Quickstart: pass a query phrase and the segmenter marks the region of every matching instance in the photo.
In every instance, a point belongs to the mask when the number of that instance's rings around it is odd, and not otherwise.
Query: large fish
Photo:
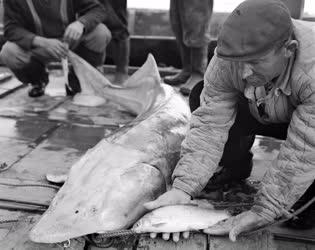
[[[149,232],[160,233],[168,233],[190,231],[196,231],[207,228],[215,224],[220,221],[224,220],[230,217],[230,215],[227,211],[223,210],[216,210],[198,206],[194,205],[170,205],[172,206],[167,206],[156,209],[146,214],[138,221],[134,225],[132,229],[135,233],[145,233]]]
[[[183,98],[169,86],[160,83],[160,76],[154,59],[151,54],[142,68],[129,78],[124,87],[117,87],[111,84],[97,71],[76,55],[71,54],[70,59],[82,85],[86,84],[90,91],[89,95],[96,93],[101,97],[118,102],[138,115],[133,121],[121,128],[109,137],[102,140],[93,148],[87,151],[85,155],[76,163],[72,167],[65,183],[53,200],[49,208],[31,231],[30,237],[33,242],[54,243],[89,234],[129,228],[146,212],[142,203],[153,200],[166,191],[173,170],[179,158],[180,146],[188,128],[188,123],[190,116],[190,111],[187,104]]]

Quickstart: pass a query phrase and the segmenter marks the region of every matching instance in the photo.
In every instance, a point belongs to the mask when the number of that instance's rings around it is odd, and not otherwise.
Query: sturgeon
[[[100,98],[109,99],[119,103],[138,116],[135,119],[119,129],[109,137],[103,139],[95,146],[84,154],[71,168],[67,180],[56,195],[48,209],[30,232],[30,239],[35,242],[48,243],[55,243],[89,234],[130,228],[146,211],[143,204],[156,198],[167,190],[173,170],[179,158],[180,148],[181,143],[187,131],[190,111],[186,101],[171,87],[161,83],[159,72],[153,56],[149,55],[144,65],[127,80],[124,87],[118,87],[113,85],[99,72],[75,54],[71,53],[69,57],[83,88],[91,90],[86,96],[96,93]]]
[[[172,206],[167,206],[156,209],[146,214],[138,221],[133,225],[132,230],[136,233],[169,233],[189,231],[196,231],[200,230],[205,229],[217,223],[230,217],[230,215],[227,211],[223,210],[216,210],[198,206],[194,205],[170,205]]]

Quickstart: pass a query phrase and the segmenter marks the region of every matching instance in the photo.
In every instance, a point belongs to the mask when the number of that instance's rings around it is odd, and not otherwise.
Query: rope
[[[4,183],[0,183],[0,185],[10,186],[21,187],[41,187],[54,189],[59,190],[60,188],[59,186],[47,184],[18,184]]]
[[[19,219],[11,219],[1,220],[0,218],[0,224],[4,224],[11,223],[19,222]]]
[[[111,247],[117,243],[117,242],[121,243],[122,242],[129,242],[131,238],[140,235],[146,235],[149,233],[138,234],[132,230],[114,230],[116,231],[112,231],[106,232],[102,234],[95,234],[88,236],[90,237],[85,237],[88,242],[98,247],[103,248],[107,248]]]
[[[255,233],[262,231],[271,226],[273,226],[281,224],[295,217],[304,211],[311,205],[315,202],[315,196],[304,205],[300,208],[293,212],[288,212],[288,214],[285,218],[281,218],[272,223],[265,226],[263,226],[250,232],[240,234],[243,236],[249,236]]]
[[[98,241],[103,239],[115,237],[122,236],[130,236],[137,235],[137,233],[135,231],[131,230],[117,230],[113,231],[109,231],[101,234],[98,234],[94,236],[92,236],[92,239]]]

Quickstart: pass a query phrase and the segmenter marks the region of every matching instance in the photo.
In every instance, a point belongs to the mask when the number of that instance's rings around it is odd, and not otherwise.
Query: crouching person
[[[111,38],[111,33],[102,22],[105,18],[106,13],[103,7],[95,0],[56,0],[52,1],[32,0],[4,0],[4,34],[7,41],[4,45],[0,54],[1,61],[9,68],[10,68],[19,80],[26,84],[31,84],[32,87],[29,92],[29,97],[38,97],[44,94],[45,87],[48,83],[48,75],[45,68],[48,62],[59,61],[67,56],[68,49],[72,50],[88,62],[95,67],[102,65],[104,61],[106,53],[106,47]],[[80,91],[80,85],[73,71],[74,70],[70,70],[69,76],[69,86],[66,87],[67,94],[72,95]]]
[[[267,171],[262,181],[261,186],[251,209],[207,229],[203,232],[213,235],[229,234],[230,239],[234,241],[239,234],[269,225],[282,218],[291,219],[291,209],[296,210],[312,201],[315,194],[315,76],[315,27],[313,23],[291,19],[288,8],[279,0],[246,0],[239,5],[226,20],[220,32],[216,49],[204,77],[204,87],[200,83],[191,91],[190,102],[193,111],[189,130],[182,144],[181,157],[174,171],[172,189],[150,203],[145,204],[146,208],[151,210],[162,206],[187,203],[192,198],[196,197],[205,187],[214,188],[233,181],[241,181],[250,176],[252,167],[252,154],[250,150],[253,140],[247,139],[256,134],[284,139],[278,156]],[[295,218],[290,220],[287,225],[297,228],[311,228],[315,226],[314,213],[315,202]],[[176,242],[179,238],[179,233],[172,235]],[[221,171],[216,171],[219,165],[223,166]],[[168,240],[169,234],[163,237]]]

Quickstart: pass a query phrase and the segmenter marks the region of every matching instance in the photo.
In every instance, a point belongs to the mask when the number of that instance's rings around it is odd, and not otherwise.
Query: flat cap
[[[276,43],[289,38],[293,31],[293,25],[289,10],[284,3],[279,0],[246,0],[239,5],[229,16],[223,25],[219,35],[216,52],[218,57],[228,60],[237,61],[245,61],[259,58],[271,51]]]

